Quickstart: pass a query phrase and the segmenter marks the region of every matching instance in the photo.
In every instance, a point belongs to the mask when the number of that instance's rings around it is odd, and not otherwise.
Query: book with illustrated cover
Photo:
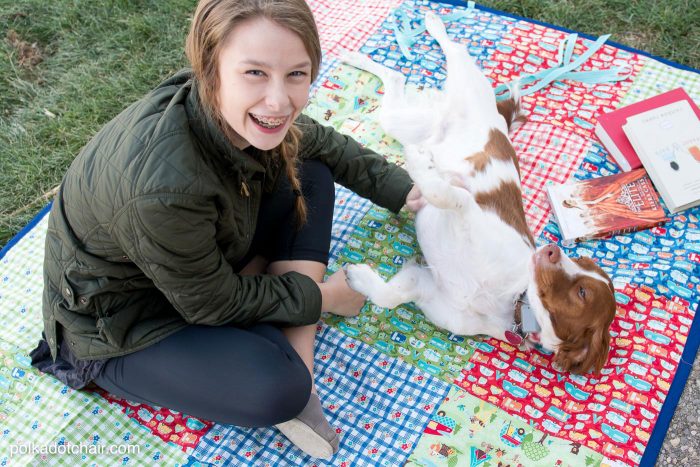
[[[682,100],[628,118],[623,128],[646,170],[665,203],[672,214],[700,204],[700,120],[689,102]]]
[[[626,124],[629,117],[673,103],[684,100],[690,104],[696,114],[700,119],[700,110],[683,88],[677,88],[670,91],[659,94],[614,110],[610,112],[599,115],[595,130],[596,135],[608,152],[623,171],[629,171],[641,167],[642,163],[627,137],[622,127]]]
[[[595,238],[604,238],[613,235],[651,228],[662,224],[668,220],[652,183],[644,169],[637,170],[564,184],[552,185],[546,189],[563,241],[579,241]]]

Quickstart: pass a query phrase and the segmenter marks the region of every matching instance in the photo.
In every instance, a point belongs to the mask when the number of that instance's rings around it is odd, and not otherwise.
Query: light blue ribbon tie
[[[612,67],[604,70],[572,71],[578,68],[603,46],[611,34],[601,36],[582,54],[574,58],[574,52],[578,34],[572,33],[559,43],[557,58],[557,65],[531,74],[522,75],[510,82],[499,84],[494,90],[498,101],[508,98],[514,90],[518,90],[521,96],[535,93],[555,81],[568,80],[576,81],[586,84],[596,84],[608,82],[614,82],[627,79],[633,72],[632,67]],[[413,61],[416,56],[410,51],[418,37],[426,31],[423,18],[412,20],[406,10],[408,6],[404,4],[395,10],[393,22],[396,40],[403,55],[409,60]],[[454,10],[449,14],[440,16],[443,22],[452,22],[472,15],[475,10],[475,2],[469,0],[466,9]],[[412,27],[412,23],[417,23],[416,28]]]
[[[585,52],[574,59],[573,54],[578,34],[572,32],[559,45],[557,65],[532,74],[521,76],[512,82],[499,84],[494,90],[498,101],[508,98],[514,89],[518,89],[521,96],[531,94],[540,90],[555,81],[572,80],[587,84],[597,84],[607,82],[614,82],[627,79],[633,71],[630,67],[613,67],[603,70],[577,71],[571,71],[578,68],[600,49],[610,36],[610,34],[600,36]],[[530,83],[536,83],[526,88]]]

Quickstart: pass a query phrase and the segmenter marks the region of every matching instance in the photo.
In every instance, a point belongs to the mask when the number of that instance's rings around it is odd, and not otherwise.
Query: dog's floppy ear
[[[587,328],[561,345],[557,350],[555,362],[566,371],[576,374],[584,374],[591,370],[598,374],[607,361],[609,351],[610,335],[607,327],[598,327],[594,329]]]

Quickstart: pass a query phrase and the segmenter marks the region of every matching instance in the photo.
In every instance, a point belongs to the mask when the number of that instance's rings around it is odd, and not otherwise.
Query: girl
[[[396,212],[408,201],[409,208],[422,202],[405,171],[347,138],[301,114],[321,60],[319,37],[310,11],[304,0],[202,0],[195,12],[185,49],[192,68],[176,74],[113,119],[86,145],[66,173],[51,212],[46,240],[43,338],[32,354],[33,365],[77,389],[93,384],[122,397],[222,423],[253,427],[275,425],[295,444],[310,455],[327,458],[338,450],[339,439],[324,417],[313,381],[314,328],[322,310],[349,317],[358,314],[365,298],[348,287],[342,269],[323,281],[328,260],[335,181]]]

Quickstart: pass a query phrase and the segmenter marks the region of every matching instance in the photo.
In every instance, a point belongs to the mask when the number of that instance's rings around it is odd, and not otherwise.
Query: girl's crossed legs
[[[275,425],[302,450],[315,457],[329,457],[337,450],[339,441],[335,432],[324,417],[313,381],[313,361],[315,325],[281,329],[264,323],[247,328],[191,325],[142,350],[120,357],[110,359],[94,382],[111,393],[135,401],[169,408],[193,416],[220,423],[254,427]],[[253,244],[240,270],[241,274],[300,272],[312,278],[323,288],[330,285],[322,283],[327,264],[334,200],[334,186],[330,170],[319,161],[304,161],[300,171],[302,188],[307,204],[307,223],[300,229],[296,228],[294,213],[294,196],[286,178],[282,174],[274,191],[263,196]],[[332,305],[324,293],[324,310]]]

